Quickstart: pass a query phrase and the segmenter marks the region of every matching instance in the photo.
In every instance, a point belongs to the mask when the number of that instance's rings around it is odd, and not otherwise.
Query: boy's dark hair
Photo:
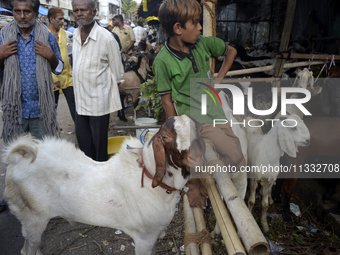
[[[57,14],[62,13],[60,14],[64,15],[64,13],[62,9],[55,7],[53,7],[49,9],[48,12],[48,22],[49,20],[49,23],[51,18],[55,19],[57,15]]]
[[[32,7],[34,12],[37,13],[39,12],[40,1],[38,0],[11,0],[10,3],[11,10],[15,9],[14,8],[14,3],[15,1],[20,2],[30,2],[32,3]]]
[[[182,28],[185,28],[185,23],[191,19],[194,23],[197,16],[201,17],[202,13],[202,9],[199,3],[195,0],[164,0],[160,7],[159,12],[159,19],[162,26],[165,32],[169,37],[174,36],[173,26],[178,22],[179,22]]]
[[[137,23],[137,25],[143,27],[143,21],[142,20],[138,20]]]
[[[121,21],[123,24],[124,22],[124,20],[122,15],[116,15],[116,17],[115,15],[113,19],[117,19]]]

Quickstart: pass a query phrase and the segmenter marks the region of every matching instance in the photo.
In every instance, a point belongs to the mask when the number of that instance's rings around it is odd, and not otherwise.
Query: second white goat
[[[310,139],[310,134],[308,129],[302,120],[297,115],[293,114],[286,117],[281,117],[280,121],[277,121],[271,130],[266,134],[263,133],[260,127],[254,127],[246,126],[248,142],[248,164],[252,171],[249,171],[248,176],[250,179],[250,195],[248,203],[249,208],[251,211],[255,203],[255,193],[259,182],[261,184],[262,206],[261,224],[264,232],[269,231],[267,220],[267,215],[268,206],[272,203],[271,192],[273,184],[279,174],[280,158],[285,153],[292,157],[296,157],[297,149],[298,146],[305,146],[309,145]]]

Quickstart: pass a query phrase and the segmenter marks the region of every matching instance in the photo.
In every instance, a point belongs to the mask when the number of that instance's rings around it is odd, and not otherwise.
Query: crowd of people
[[[64,12],[58,8],[50,8],[48,14],[48,27],[38,20],[39,0],[10,0],[14,20],[1,29],[0,44],[0,69],[4,71],[2,94],[3,126],[2,137],[7,144],[23,133],[30,133],[37,139],[43,139],[45,135],[57,136],[59,131],[56,115],[59,93],[64,93],[75,125],[75,132],[79,147],[86,155],[96,161],[108,161],[107,145],[110,113],[116,112],[122,108],[118,88],[119,84],[124,78],[124,70],[120,55],[130,56],[138,51],[152,54],[156,43],[157,31],[153,28],[145,29],[141,20],[134,29],[124,23],[123,15],[116,15],[111,22],[102,20],[97,23],[94,19],[97,13],[95,0],[72,0],[74,18],[79,27],[75,29],[67,28],[72,35],[72,69],[69,61],[68,38],[67,33],[61,28],[64,24]],[[160,51],[155,59],[153,71],[157,78],[159,94],[167,117],[185,114],[190,115],[190,78],[207,78],[212,83],[209,62],[209,57],[225,56],[225,61],[217,77],[222,79],[228,71],[236,55],[236,51],[232,46],[227,46],[221,39],[201,36],[201,26],[199,22],[202,12],[201,7],[196,0],[164,0],[159,13],[161,25],[168,37],[164,47]],[[225,118],[222,108],[212,110],[206,118],[196,118],[203,125],[202,136],[213,141],[224,162],[239,167],[245,162],[240,149],[239,141],[230,128],[212,128],[213,118]],[[208,195],[201,181],[192,179],[189,183],[188,197],[192,206],[204,207],[205,203],[203,198]]]

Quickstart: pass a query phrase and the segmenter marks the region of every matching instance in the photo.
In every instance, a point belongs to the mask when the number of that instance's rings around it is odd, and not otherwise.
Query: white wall
[[[58,0],[49,0],[51,1],[44,0],[40,0],[40,3],[45,5],[58,7]]]
[[[72,10],[72,6],[71,2],[73,1],[69,0],[59,0],[59,8],[65,9]]]

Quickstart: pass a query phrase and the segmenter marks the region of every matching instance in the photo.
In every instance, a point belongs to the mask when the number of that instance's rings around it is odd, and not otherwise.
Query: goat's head
[[[296,157],[296,153],[298,152],[297,146],[308,146],[310,141],[310,133],[307,127],[299,116],[293,114],[286,117],[281,117],[280,120],[278,135],[279,142],[281,149],[291,157]],[[284,127],[282,121],[284,121]]]
[[[188,180],[190,172],[190,166],[202,165],[203,162],[204,150],[205,149],[203,139],[198,136],[202,129],[201,125],[185,115],[180,116],[170,117],[162,126],[158,132],[154,135],[150,141],[153,147],[156,166],[156,173],[152,183],[152,187],[157,187],[162,182],[167,170],[169,174],[174,177],[175,188],[181,189]],[[177,170],[176,174],[172,173]],[[177,173],[181,170],[180,175]]]

